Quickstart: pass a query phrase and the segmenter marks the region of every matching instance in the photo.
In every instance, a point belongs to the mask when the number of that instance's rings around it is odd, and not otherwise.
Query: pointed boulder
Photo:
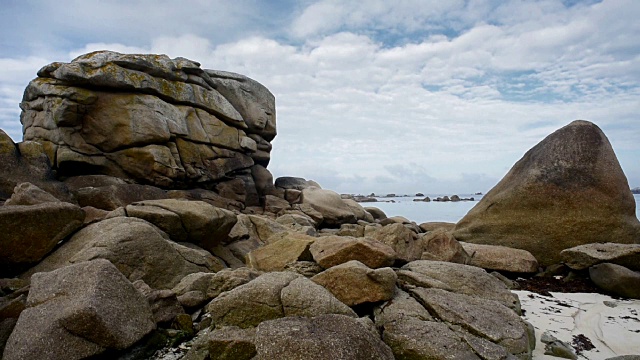
[[[533,254],[543,266],[561,262],[560,252],[564,249],[584,244],[599,242],[634,243],[640,242],[640,224],[635,214],[635,203],[626,177],[607,138],[598,126],[589,121],[575,121],[553,133],[527,152],[512,168],[509,172],[456,226],[454,233],[457,240],[471,243],[497,245],[527,250]]]

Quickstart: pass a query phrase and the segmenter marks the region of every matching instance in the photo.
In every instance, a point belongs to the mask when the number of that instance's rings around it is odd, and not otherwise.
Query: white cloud
[[[6,131],[7,105],[18,100],[24,87],[40,66],[101,48],[124,52],[151,52],[191,58],[206,67],[242,73],[261,82],[276,95],[278,130],[270,167],[275,176],[300,176],[317,180],[326,187],[349,192],[464,192],[487,191],[524,152],[551,132],[575,119],[593,120],[604,129],[616,149],[624,152],[620,159],[633,184],[640,184],[640,170],[633,154],[639,151],[640,126],[636,124],[640,103],[640,40],[637,36],[640,5],[632,0],[618,0],[567,8],[558,1],[514,1],[494,3],[490,1],[440,2],[416,7],[414,2],[402,1],[393,6],[384,2],[340,2],[328,0],[317,2],[303,10],[290,29],[303,38],[289,42],[286,37],[248,36],[222,44],[197,32],[158,36],[132,45],[108,41],[83,44],[61,58],[5,59],[5,72],[0,71],[0,118]],[[373,30],[389,28],[391,32],[411,32],[424,26],[447,27],[456,31],[444,33],[435,32],[398,44],[385,42]],[[603,26],[602,20],[623,19],[622,25]]]

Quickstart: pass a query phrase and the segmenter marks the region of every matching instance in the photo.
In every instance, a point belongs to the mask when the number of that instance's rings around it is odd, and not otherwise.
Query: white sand
[[[568,344],[572,344],[573,336],[584,334],[596,347],[592,350],[582,352],[578,358],[598,360],[620,355],[640,354],[640,300],[617,300],[605,295],[593,293],[551,293],[554,297],[548,297],[526,291],[514,291],[519,297],[525,314],[523,318],[532,324],[536,331],[537,344],[533,354],[533,359],[559,359],[548,355],[544,355],[544,344],[540,340],[541,335],[547,331],[556,338]]]

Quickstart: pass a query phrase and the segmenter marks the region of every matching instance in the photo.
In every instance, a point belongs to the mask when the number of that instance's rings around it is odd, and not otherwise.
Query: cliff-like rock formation
[[[42,144],[59,177],[94,174],[104,174],[160,187],[177,189],[198,187],[214,189],[216,185],[235,178],[241,179],[248,193],[256,193],[252,171],[260,173],[269,164],[271,143],[276,134],[275,98],[263,85],[242,75],[227,72],[201,69],[199,63],[182,58],[171,59],[164,55],[125,55],[108,51],[99,51],[80,56],[69,63],[53,63],[43,67],[24,92],[21,118],[25,141],[36,141]]]

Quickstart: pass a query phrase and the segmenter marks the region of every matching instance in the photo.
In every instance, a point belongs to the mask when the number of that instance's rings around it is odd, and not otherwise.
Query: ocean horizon
[[[463,194],[456,194],[461,198],[469,198],[473,197],[476,201],[442,202],[432,202],[412,201],[415,199],[422,199],[427,196],[432,199],[439,197],[447,196],[451,197],[454,194],[425,194],[425,196],[418,197],[412,196],[386,197],[376,197],[378,202],[359,203],[364,207],[376,207],[384,211],[388,217],[397,216],[402,216],[418,224],[426,222],[449,222],[456,223],[463,217],[476,205],[483,195]],[[636,217],[640,218],[640,194],[634,194],[636,205]]]

